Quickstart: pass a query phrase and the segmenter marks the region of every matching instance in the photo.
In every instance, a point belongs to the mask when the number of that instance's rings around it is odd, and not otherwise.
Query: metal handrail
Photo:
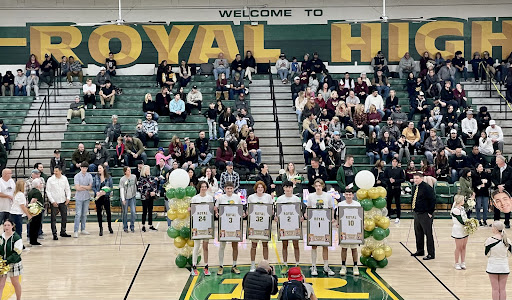
[[[32,124],[26,139],[27,145],[26,152],[27,150],[27,164],[30,165],[30,152],[31,146],[30,148],[31,140],[31,135],[33,132],[34,136],[33,140],[34,142],[34,149],[37,149],[37,144],[38,138],[40,141],[40,131],[38,137],[38,131],[37,120],[34,120]]]
[[[22,146],[22,147],[18,156],[15,163],[14,168],[14,173],[16,181],[18,178],[18,165],[20,162],[20,158],[21,160],[22,165],[21,169],[24,170],[25,170],[27,165],[25,162],[26,158],[25,157],[25,146]]]
[[[41,129],[40,128],[42,122],[41,121],[44,116],[44,124],[47,125],[48,125],[48,119],[50,112],[50,105],[49,100],[50,96],[49,95],[49,91],[48,89],[47,96],[44,97],[39,109],[38,110],[37,115],[38,115],[37,119],[39,128],[38,128],[40,133]],[[42,110],[43,112],[43,113],[41,112]],[[44,106],[44,110],[43,108]]]
[[[269,81],[270,95],[272,102],[274,121],[276,125],[276,147],[278,147],[279,155],[279,164],[281,168],[284,168],[284,156],[282,144],[281,139],[281,135],[279,119],[278,115],[277,106],[275,95],[275,90],[273,78],[271,70],[271,64],[269,60],[269,66],[268,70],[269,74]]]

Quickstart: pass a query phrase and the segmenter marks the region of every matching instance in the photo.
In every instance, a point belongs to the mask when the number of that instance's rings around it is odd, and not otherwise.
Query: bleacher
[[[34,97],[24,96],[7,96],[5,97],[0,97],[0,104],[1,118],[4,122],[4,124],[8,126],[11,146],[11,149],[18,136],[20,132],[22,126],[33,101]]]

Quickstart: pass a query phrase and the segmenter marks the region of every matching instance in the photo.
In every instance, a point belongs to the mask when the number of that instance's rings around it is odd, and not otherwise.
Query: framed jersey
[[[210,203],[190,203],[190,217],[191,239],[193,240],[214,239],[214,203],[212,202]]]
[[[243,239],[242,233],[243,231],[243,224],[242,220],[243,214],[243,204],[219,204],[218,211],[219,215],[218,228],[218,240],[221,242],[241,242]]]
[[[360,206],[344,206],[340,205],[338,208],[339,240],[339,245],[348,244],[362,244],[364,241],[364,223],[364,209]]]
[[[272,227],[271,222],[273,210],[273,204],[267,204],[251,203],[248,204],[247,233],[247,239],[253,240],[257,240],[268,241],[271,239],[271,231]]]
[[[332,246],[332,208],[307,208],[307,246]]]
[[[277,226],[278,236],[278,240],[302,240],[302,233],[301,210],[301,205],[300,201],[295,203],[278,203],[276,206],[276,214],[278,219]]]

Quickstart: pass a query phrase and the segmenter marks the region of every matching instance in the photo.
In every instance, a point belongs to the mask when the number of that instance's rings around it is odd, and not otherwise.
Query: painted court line
[[[129,286],[125,296],[124,299],[125,300],[127,299],[134,282],[137,276],[143,262],[145,258],[147,253],[150,246],[150,244],[148,244],[144,253],[139,264],[135,273]]]
[[[429,273],[445,288],[449,293],[453,295],[455,299],[460,300],[444,283],[425,265],[418,257],[414,256],[414,257]],[[401,241],[400,243],[411,255],[412,253]]]

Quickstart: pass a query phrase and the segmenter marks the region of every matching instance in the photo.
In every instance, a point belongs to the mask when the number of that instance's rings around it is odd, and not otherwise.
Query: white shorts
[[[340,246],[341,248],[354,249],[358,249],[359,245],[360,244],[341,244]]]

